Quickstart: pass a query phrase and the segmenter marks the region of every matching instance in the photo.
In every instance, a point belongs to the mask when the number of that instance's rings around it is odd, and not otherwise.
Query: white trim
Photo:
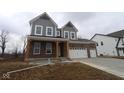
[[[75,32],[70,32],[70,38],[74,40],[76,39],[76,35]],[[74,38],[72,38],[72,33],[74,33]]]
[[[39,25],[35,25],[35,35],[42,35],[43,30],[43,26]],[[41,27],[41,34],[38,34],[36,33],[37,27]]]
[[[46,31],[46,36],[53,36],[53,27],[46,26]],[[50,28],[52,29],[51,35],[48,35],[47,32],[48,30],[47,29]]]
[[[64,39],[65,37],[65,33],[67,32],[68,34],[68,38],[67,39],[71,38],[70,37],[69,32],[70,31],[64,31]]]
[[[40,54],[41,47],[41,43],[39,42],[34,42],[33,50],[33,54],[36,55]],[[35,48],[36,50],[35,44],[39,44],[39,48],[37,49],[39,49],[39,53],[35,53]]]
[[[52,54],[52,47],[52,43],[46,43],[46,54]],[[47,53],[47,49],[51,49],[49,50],[51,50],[51,53]],[[51,47],[49,48],[47,46],[47,44],[51,44]]]
[[[57,37],[57,28],[55,26],[55,37]]]

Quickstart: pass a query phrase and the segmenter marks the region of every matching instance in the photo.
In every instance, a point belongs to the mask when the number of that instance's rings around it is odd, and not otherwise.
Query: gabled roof
[[[121,31],[112,32],[114,33],[107,34],[107,36],[118,37],[119,38],[120,37],[124,37],[124,30],[119,30]]]
[[[32,24],[32,22],[33,22],[40,18],[50,20],[54,23],[52,24],[56,24],[54,25],[58,26],[52,18],[45,12],[44,13],[36,17],[29,21],[31,22],[28,23]]]
[[[105,36],[109,37],[118,38],[118,37],[109,36],[109,35],[100,34],[96,34],[89,40],[91,40],[97,35],[101,36]]]
[[[63,29],[65,27],[71,27],[75,29],[77,31],[79,30],[73,25],[71,21],[70,21],[61,28]]]

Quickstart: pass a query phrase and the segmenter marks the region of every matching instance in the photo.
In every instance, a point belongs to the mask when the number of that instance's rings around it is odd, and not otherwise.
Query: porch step
[[[67,58],[60,58],[60,61],[71,61],[71,59]]]

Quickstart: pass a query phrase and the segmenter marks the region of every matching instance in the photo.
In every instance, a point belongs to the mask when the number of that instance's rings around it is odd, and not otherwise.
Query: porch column
[[[25,50],[24,54],[25,52],[24,57],[24,61],[27,62],[28,62],[29,54],[30,46],[31,40],[27,40],[27,44]]]
[[[66,49],[67,53],[66,51],[66,57],[69,58],[69,42],[67,40],[66,45]]]
[[[56,41],[56,58],[58,58],[58,50],[59,52],[58,48],[58,44],[59,46],[58,41]]]

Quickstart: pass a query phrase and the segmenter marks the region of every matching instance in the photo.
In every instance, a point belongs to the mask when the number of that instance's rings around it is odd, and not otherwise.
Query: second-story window
[[[68,31],[64,31],[64,38],[67,38],[68,40],[69,36],[69,32]]]
[[[75,39],[75,32],[71,32],[71,39]]]
[[[57,36],[60,36],[60,31],[57,31]]]
[[[46,27],[46,36],[53,36],[53,27]]]
[[[43,26],[39,25],[36,25],[35,28],[35,35],[42,35]]]
[[[103,46],[103,41],[101,41],[101,46]]]

